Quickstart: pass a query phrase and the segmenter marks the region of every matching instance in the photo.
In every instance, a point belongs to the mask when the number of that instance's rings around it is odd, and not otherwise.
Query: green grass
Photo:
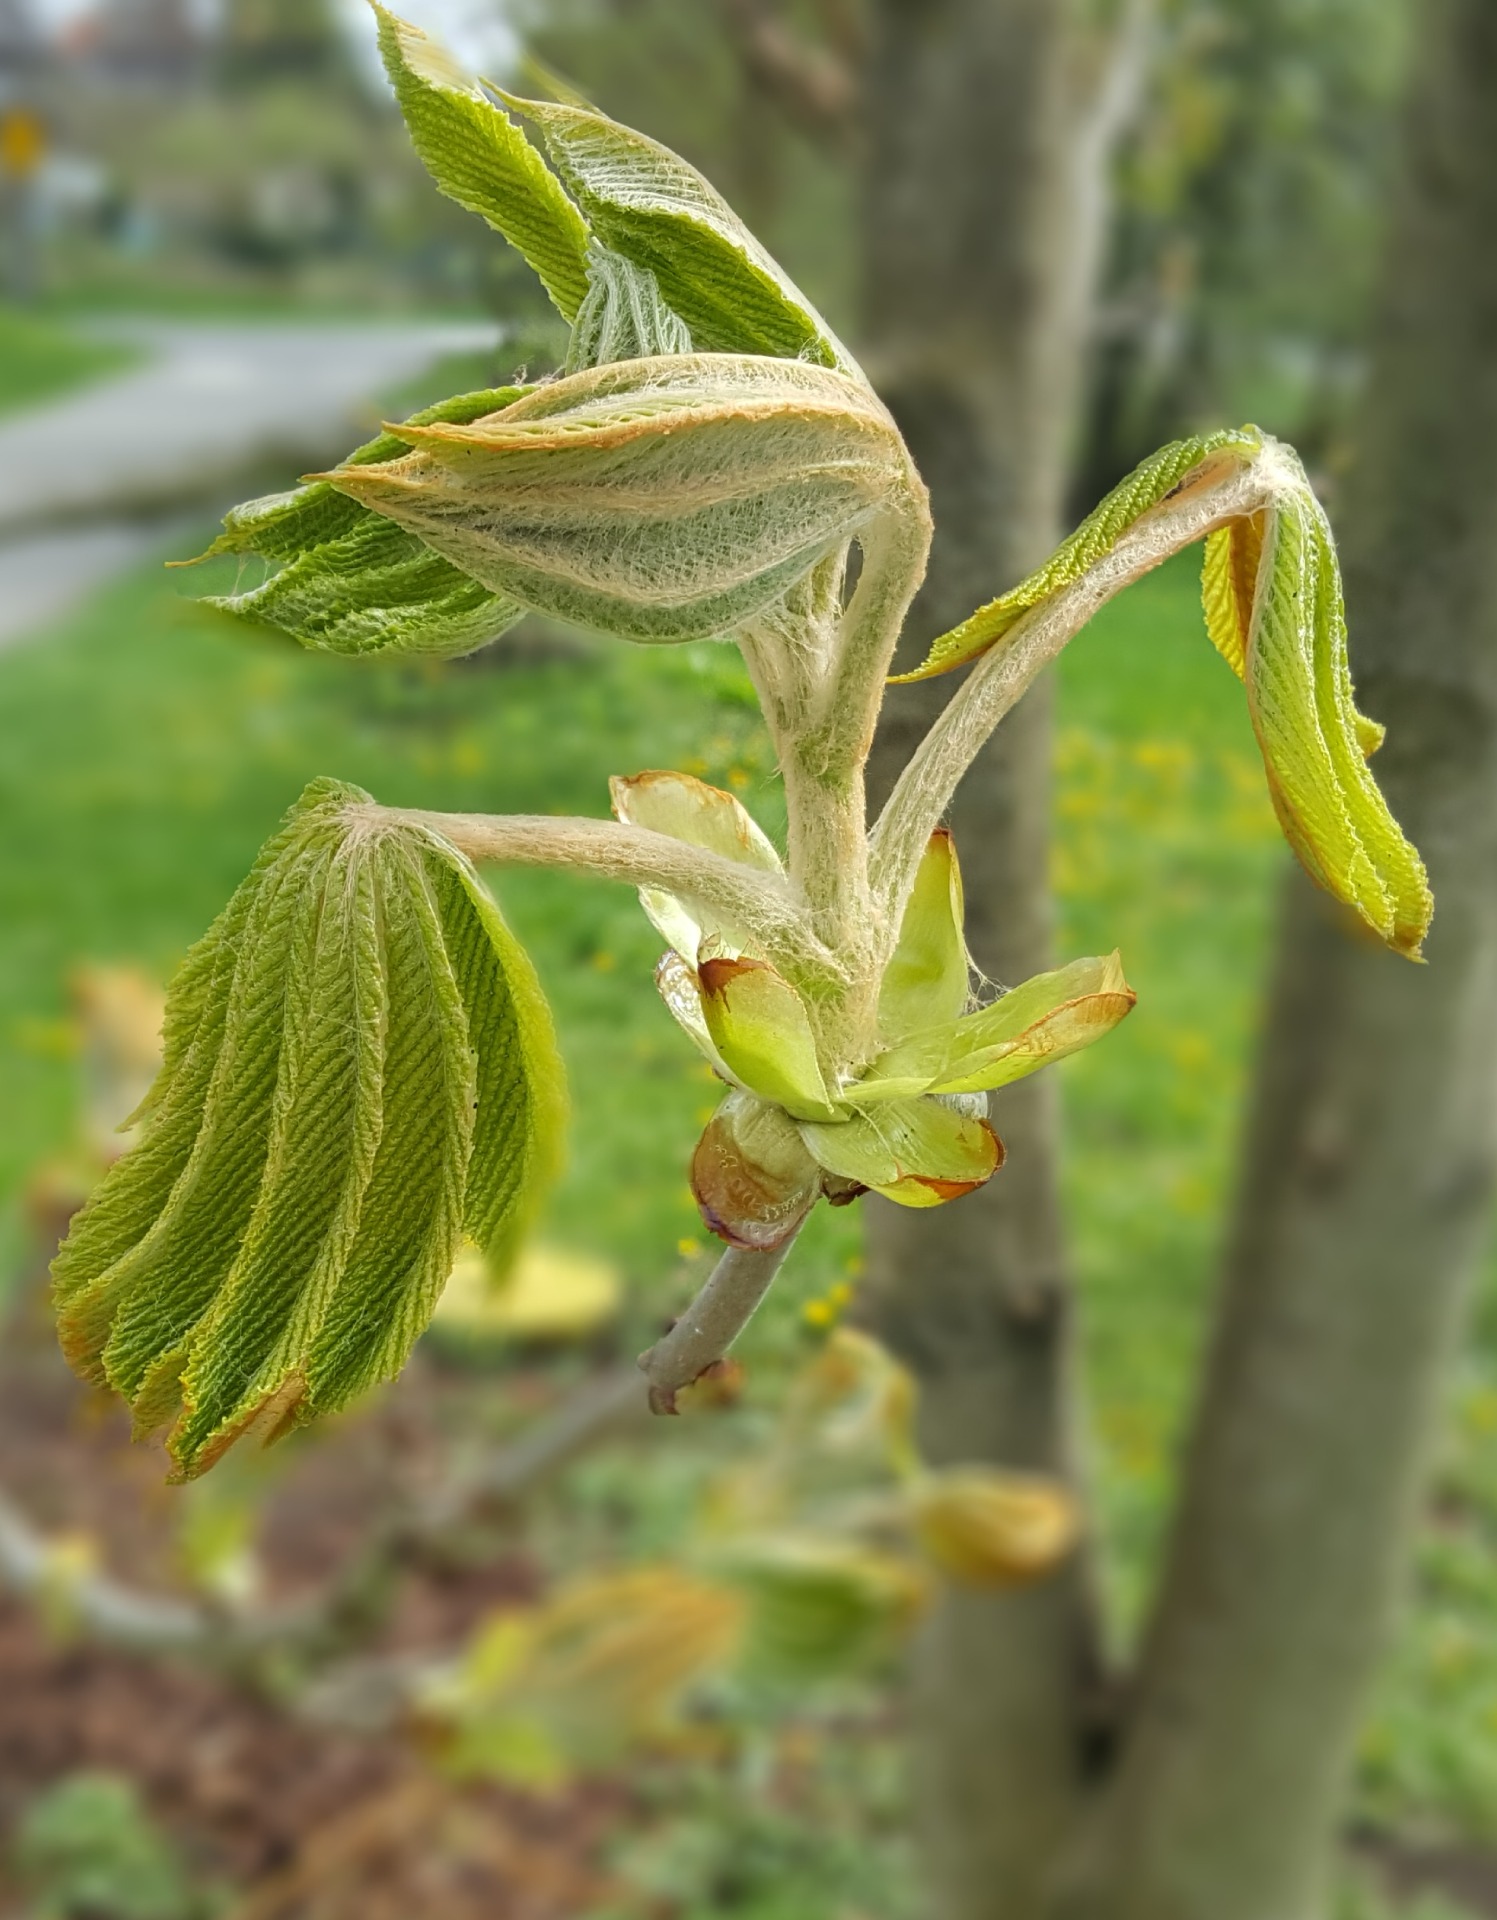
[[[53,398],[130,363],[135,356],[130,347],[92,341],[75,334],[60,319],[22,313],[0,306],[0,414]]]
[[[129,960],[164,976],[222,904],[283,809],[315,773],[357,780],[386,802],[459,809],[605,812],[607,774],[674,765],[736,790],[774,832],[781,807],[767,744],[735,653],[720,647],[637,650],[602,643],[544,659],[502,647],[480,664],[442,670],[363,668],[306,654],[206,613],[183,597],[208,583],[147,570],[108,592],[56,634],[0,658],[0,814],[0,1196],[18,1194],[37,1162],[72,1142],[77,1097],[66,1001],[68,970],[84,959]],[[1140,1005],[1115,1036],[1064,1066],[1068,1193],[1103,1509],[1122,1617],[1135,1618],[1158,1547],[1221,1230],[1277,878],[1285,863],[1238,685],[1204,642],[1190,561],[1164,568],[1103,614],[1062,660],[1055,863],[1064,956],[1121,947]],[[503,907],[538,962],[570,1061],[575,1109],[571,1162],[546,1230],[620,1262],[642,1325],[678,1303],[709,1258],[684,1171],[715,1090],[649,985],[658,944],[629,891],[569,876],[511,870],[495,877]],[[1497,1832],[1497,1573],[1497,1370],[1489,1341],[1468,1351],[1415,1613],[1400,1643],[1363,1748],[1363,1805],[1379,1817],[1471,1832]],[[858,1263],[857,1209],[819,1215],[772,1306],[746,1336],[746,1357],[768,1363],[807,1338],[800,1306]],[[653,1492],[599,1461],[598,1499],[614,1511],[630,1502],[664,1548],[690,1494],[665,1471]]]

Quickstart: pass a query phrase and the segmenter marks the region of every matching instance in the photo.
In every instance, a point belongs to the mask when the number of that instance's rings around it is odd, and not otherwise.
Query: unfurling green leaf
[[[376,3],[380,51],[416,152],[442,192],[486,221],[516,247],[541,280],[553,302],[568,321],[575,318],[588,293],[588,224],[524,134],[439,44]]]
[[[871,1108],[929,1092],[951,1094],[996,1090],[1101,1039],[1130,1012],[1137,999],[1123,975],[1118,953],[1106,957],[1077,960],[1058,970],[1035,976],[976,1012],[914,1032],[878,1058],[847,1095],[861,1107]]]
[[[560,176],[602,242],[653,275],[664,301],[685,323],[698,350],[815,361],[861,378],[854,360],[813,307],[712,186],[695,169],[668,148],[590,108],[572,103],[537,102],[500,96],[535,123]]]
[[[915,671],[896,677],[897,684],[925,679],[954,669],[990,650],[1025,613],[1075,581],[1115,546],[1124,533],[1147,511],[1178,490],[1212,476],[1220,459],[1248,460],[1263,446],[1259,430],[1249,427],[1238,430],[1223,430],[1171,443],[1151,456],[1113,490],[1036,572],[933,642],[925,661]]]
[[[632,777],[613,777],[609,783],[614,814],[621,822],[650,829],[763,872],[780,873],[783,867],[776,849],[736,798],[689,775],[670,771],[648,771]],[[747,937],[714,908],[655,889],[642,887],[639,898],[647,916],[678,955],[694,968],[705,940],[711,940],[715,953],[733,958],[744,951]]]
[[[833,1119],[837,1111],[827,1090],[818,1061],[816,1043],[806,1008],[793,986],[766,962],[753,959],[706,958],[697,969],[706,1023],[714,1045],[738,1083],[799,1119]]]
[[[201,558],[228,553],[259,556],[280,569],[259,585],[207,601],[231,614],[276,626],[310,649],[353,655],[394,654],[449,658],[471,653],[499,637],[523,615],[523,608],[482,586],[412,534],[321,480],[251,502],[230,511],[222,532]],[[520,399],[530,389],[514,386],[460,395],[416,414],[408,425],[471,421]],[[354,451],[345,465],[369,465],[398,458],[406,444],[387,431]]]
[[[1393,949],[1416,958],[1432,916],[1432,901],[1422,861],[1393,818],[1366,764],[1367,753],[1381,741],[1380,728],[1357,713],[1353,701],[1340,573],[1329,523],[1295,462],[1302,485],[1285,488],[1261,516],[1261,530],[1230,531],[1238,546],[1208,545],[1205,590],[1211,635],[1230,662],[1233,656],[1222,641],[1245,631],[1242,668],[1253,725],[1263,754],[1273,804],[1286,837],[1312,878],[1351,909]],[[1250,614],[1244,623],[1241,596],[1255,544],[1261,544]]]
[[[653,274],[594,241],[589,250],[589,292],[575,321],[564,370],[569,373],[626,360],[689,353],[692,349],[691,336],[683,321],[664,303]]]
[[[955,845],[948,829],[935,831],[922,858],[902,921],[897,945],[880,985],[879,1028],[884,1039],[898,1042],[913,1031],[955,1019],[966,1007],[969,991],[970,963],[964,936],[964,898]]]
[[[252,1425],[266,1438],[348,1401],[400,1367],[431,1313],[465,1236],[501,1252],[513,1240],[554,1160],[563,1082],[548,1015],[531,968],[465,859],[431,832],[382,818],[359,788],[318,780],[304,793],[211,930],[188,955],[169,993],[162,1074],[145,1105],[142,1135],[78,1216],[53,1268],[63,1347],[79,1372],[124,1394],[144,1432],[177,1415],[170,1442],[180,1478],[200,1473]]]
[[[637,641],[679,641],[730,632],[770,607],[826,556],[838,550],[913,484],[907,454],[890,417],[869,389],[840,372],[799,363],[729,355],[688,355],[622,362],[565,377],[480,420],[399,428],[414,452],[380,465],[347,465],[324,477],[340,490],[401,524],[490,589],[527,606]]]

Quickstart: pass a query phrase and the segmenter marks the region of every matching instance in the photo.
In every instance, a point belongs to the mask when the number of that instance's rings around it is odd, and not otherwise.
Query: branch
[[[875,893],[883,910],[883,925],[898,928],[921,856],[961,780],[992,732],[1040,673],[1108,600],[1171,556],[1221,526],[1268,506],[1286,483],[1271,447],[1246,464],[1234,461],[1220,477],[1194,485],[1146,512],[1089,571],[1026,614],[990,652],[981,657],[910,759],[871,834],[871,851]]]
[[[1122,13],[1099,63],[1101,69],[1077,130],[1077,139],[1093,153],[1093,166],[1104,166],[1141,104],[1148,74],[1158,0],[1122,0]]]
[[[655,887],[687,896],[718,909],[746,932],[770,959],[783,959],[792,970],[812,969],[837,976],[845,972],[837,957],[814,935],[808,915],[784,878],[739,864],[722,856],[655,831],[613,821],[579,817],[470,815],[380,808],[379,815],[431,830],[474,860],[569,867],[640,886]]]
[[[725,16],[749,76],[807,132],[820,141],[845,139],[851,131],[860,92],[854,63],[827,48],[809,45],[793,33],[770,0],[723,0]]]
[[[766,1251],[728,1247],[691,1305],[662,1339],[639,1356],[638,1365],[649,1382],[650,1410],[662,1414],[676,1413],[675,1396],[725,1356],[759,1306],[796,1237],[794,1231],[776,1248]]]

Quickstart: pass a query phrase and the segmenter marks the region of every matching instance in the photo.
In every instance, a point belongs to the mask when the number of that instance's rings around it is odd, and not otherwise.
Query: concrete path
[[[210,519],[246,491],[291,483],[299,473],[335,460],[374,429],[377,398],[417,377],[444,354],[497,347],[501,331],[493,324],[413,323],[350,324],[193,324],[113,320],[93,330],[141,345],[147,356],[142,364],[61,400],[0,419],[0,648],[40,630],[110,577],[158,551],[168,552],[194,523]]]
[[[288,483],[297,472],[336,457],[371,427],[374,397],[416,377],[443,354],[496,346],[500,330],[492,324],[437,323],[214,325],[142,321],[111,323],[108,335],[139,342],[150,356],[144,364],[56,402],[0,419],[0,538],[43,523],[182,504],[199,488],[210,500],[217,488],[258,462],[282,464]]]

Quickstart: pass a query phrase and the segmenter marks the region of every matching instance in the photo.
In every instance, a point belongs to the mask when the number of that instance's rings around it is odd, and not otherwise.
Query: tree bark
[[[1392,806],[1428,860],[1438,908],[1426,967],[1412,967],[1351,937],[1324,900],[1296,877],[1288,902],[1219,1325],[1188,1462],[1186,1490],[1121,1758],[1058,1910],[1069,1920],[1306,1920],[1323,1912],[1324,1880],[1355,1727],[1396,1599],[1432,1421],[1467,1285],[1485,1244],[1497,1138],[1497,472],[1489,455],[1497,424],[1497,13],[1488,0],[1434,0],[1423,21],[1358,470],[1345,515],[1353,651],[1363,703],[1391,728],[1377,767]]]
[[[1105,214],[1107,152],[1123,117],[1145,12],[1132,8],[1117,38],[1098,42],[1068,0],[875,0],[867,85],[866,240],[868,364],[931,487],[938,536],[906,645],[912,650],[1031,569],[1056,543]],[[879,1329],[920,1378],[922,1452],[933,1462],[990,1461],[1071,1474],[1070,1309],[1058,1194],[1055,1083],[1042,1076],[1003,1093],[993,1115],[1010,1151],[1006,1171],[980,1194],[931,1214],[869,1202],[869,1296]],[[931,1911],[946,1920],[1027,1920],[1075,1815],[1084,1775],[1084,1731],[1097,1665],[1083,1570],[1076,1566],[1032,1590],[998,1598],[950,1593],[931,1618],[915,1658],[913,1765]],[[1047,870],[1051,690],[1040,684],[1008,719],[960,794],[951,818],[966,881],[969,944],[980,967],[1006,985],[1046,967],[1052,944]],[[943,680],[891,693],[870,772],[875,807],[952,688]]]

